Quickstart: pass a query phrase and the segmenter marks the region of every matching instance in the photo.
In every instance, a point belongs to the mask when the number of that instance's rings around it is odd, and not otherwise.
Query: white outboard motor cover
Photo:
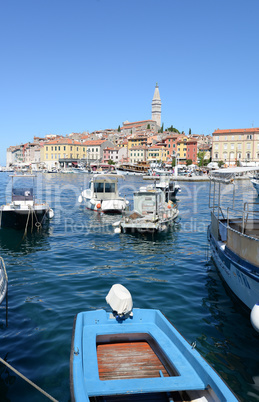
[[[120,315],[124,315],[128,314],[132,315],[133,301],[130,293],[123,285],[119,284],[114,284],[111,288],[107,296],[106,297],[106,302],[109,304],[113,311],[115,311]]]

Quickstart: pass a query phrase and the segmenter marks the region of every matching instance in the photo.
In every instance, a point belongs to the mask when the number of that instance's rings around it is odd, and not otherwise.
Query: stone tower
[[[156,85],[154,95],[152,102],[152,120],[156,121],[157,124],[160,128],[161,126],[161,101],[160,97],[158,84],[156,82]]]

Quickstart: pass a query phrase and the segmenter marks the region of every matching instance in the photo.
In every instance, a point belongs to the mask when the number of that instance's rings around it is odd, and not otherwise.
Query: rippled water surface
[[[102,215],[84,209],[77,201],[80,190],[86,186],[90,177],[86,174],[37,174],[37,197],[47,201],[55,211],[53,221],[39,233],[28,233],[26,237],[19,231],[0,229],[0,249],[6,265],[9,281],[8,301],[9,327],[5,327],[5,302],[0,307],[0,356],[31,380],[59,401],[70,401],[69,378],[69,363],[73,317],[80,311],[98,308],[107,308],[105,297],[113,283],[121,283],[129,289],[132,294],[135,307],[160,309],[190,343],[195,341],[197,349],[220,374],[241,401],[259,401],[259,337],[251,327],[248,314],[224,287],[215,267],[208,257],[207,228],[210,220],[209,203],[209,182],[181,182],[182,192],[178,195],[179,219],[173,229],[155,238],[113,233],[112,223],[119,217]],[[46,398],[4,366],[0,364],[0,401],[45,401]],[[128,176],[119,182],[120,193],[127,196],[131,203],[133,191],[145,183],[141,177]],[[236,190],[239,204],[244,200],[257,201],[256,194],[249,180],[239,181]],[[0,186],[1,204],[5,203],[10,191],[10,177],[5,173],[0,173]],[[225,193],[224,199],[229,199],[230,195]]]

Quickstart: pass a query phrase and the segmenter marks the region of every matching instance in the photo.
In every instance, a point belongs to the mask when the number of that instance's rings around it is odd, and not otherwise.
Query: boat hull
[[[103,200],[105,201],[99,200],[95,200],[83,197],[83,200],[87,209],[94,211],[102,212],[108,214],[122,214],[122,212],[126,210],[127,204],[126,206],[126,201],[122,200]]]
[[[138,401],[142,396],[150,395],[149,400],[153,400],[153,395],[160,396],[160,400],[170,400],[174,394],[180,395],[188,393],[189,401],[193,401],[200,397],[208,401],[238,401],[233,394],[213,369],[201,356],[179,333],[162,314],[159,310],[133,309],[133,317],[125,319],[118,319],[114,314],[99,310],[80,313],[75,317],[72,339],[70,362],[70,384],[72,401],[80,402],[87,401],[92,397],[101,397],[115,396],[121,401],[126,397],[139,395]]]
[[[255,304],[259,302],[259,272],[258,267],[248,263],[243,259],[231,252],[223,242],[215,239],[209,227],[208,234],[209,232],[209,237],[211,253],[212,258],[221,276],[231,290],[238,298],[238,299],[250,309],[252,309]]]
[[[48,215],[48,209],[32,210],[5,210],[1,211],[1,228],[13,228],[19,230],[25,229],[26,227],[29,229],[36,229],[42,226],[45,222]]]
[[[252,183],[254,187],[257,192],[258,196],[259,194],[259,180],[257,179],[251,179],[251,183]]]

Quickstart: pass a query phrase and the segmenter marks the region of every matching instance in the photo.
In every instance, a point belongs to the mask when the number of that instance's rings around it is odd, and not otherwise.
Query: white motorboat
[[[254,176],[250,179],[250,180],[252,184],[257,192],[258,196],[259,194],[259,176],[258,174]]]
[[[166,176],[160,176],[159,181],[156,181],[155,187],[161,189],[165,194],[165,202],[168,202],[170,199],[171,201],[175,200],[177,193],[180,193],[181,191],[181,187],[173,180],[172,176],[164,175]]]
[[[11,202],[1,206],[0,209],[0,227],[6,227],[18,229],[31,228],[31,229],[40,228],[44,222],[46,218],[53,218],[54,213],[47,203],[37,203],[35,199],[33,191],[34,189],[34,181],[35,175],[12,175],[12,183]],[[15,187],[15,182],[18,178],[20,182],[26,181],[27,182],[33,180],[33,183],[26,187]]]
[[[107,174],[102,175],[94,175],[89,183],[89,188],[82,191],[82,192],[78,198],[79,203],[85,202],[84,203],[88,209],[105,213],[115,213],[120,214],[128,208],[129,202],[126,198],[119,195],[118,185],[118,181],[119,175]]]
[[[146,187],[142,187],[137,191],[135,191],[133,196],[134,204],[134,210],[130,213],[123,216],[121,220],[113,224],[116,233],[125,232],[131,232],[152,233],[165,231],[174,221],[177,217],[179,212],[176,205],[169,200],[169,202],[165,202],[165,193],[161,190],[151,185]]]
[[[259,233],[259,203],[250,203],[246,202],[240,210],[234,206],[235,192],[235,176],[242,173],[248,173],[249,168],[237,168],[233,169],[221,169],[211,173],[210,201],[211,215],[211,223],[208,228],[208,239],[210,243],[211,255],[220,274],[228,286],[241,302],[251,310],[251,322],[255,329],[259,331]],[[222,189],[222,184],[233,185],[233,202],[232,206],[226,205],[222,205],[221,195]]]

